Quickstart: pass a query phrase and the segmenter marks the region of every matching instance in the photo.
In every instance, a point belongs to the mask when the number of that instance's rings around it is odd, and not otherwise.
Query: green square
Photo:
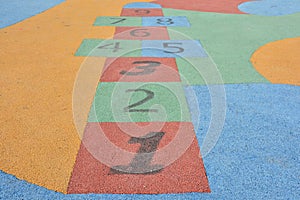
[[[180,83],[170,82],[141,83],[107,82],[99,83],[91,110],[89,115],[88,122],[144,122],[163,121],[167,122],[178,121],[191,121],[189,111],[182,86]],[[131,108],[127,107],[131,105]]]
[[[142,18],[140,17],[97,17],[96,22],[95,20],[94,26],[142,26]]]
[[[180,74],[181,80],[183,85],[196,85],[217,84],[223,84],[223,83],[222,77],[217,67],[209,57],[206,57],[202,58],[176,58],[176,61],[178,69]]]
[[[92,39],[84,39],[79,48],[75,54],[77,56],[89,56],[110,57],[140,57],[141,55],[141,41],[137,40],[114,40]]]

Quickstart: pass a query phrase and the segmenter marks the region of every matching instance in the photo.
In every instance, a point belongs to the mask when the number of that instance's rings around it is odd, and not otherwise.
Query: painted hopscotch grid
[[[172,16],[166,17],[162,16],[142,17],[132,17],[124,16],[120,17],[116,16],[112,16],[110,17],[97,17],[95,23],[94,21],[94,26],[112,26],[116,27],[121,26],[137,26],[150,27],[148,26],[155,27],[159,26],[158,27],[162,26],[167,27],[190,27],[190,24],[188,20],[185,16]]]
[[[116,29],[115,40],[84,40],[82,44],[76,53],[77,56],[101,56],[108,57],[105,64],[95,96],[71,178],[69,184],[68,193],[104,193],[127,194],[149,194],[195,192],[210,192],[209,185],[199,147],[194,130],[181,82],[175,58],[179,56],[206,56],[199,42],[191,41],[170,41],[166,26],[190,26],[185,17],[141,17],[142,20],[135,18],[126,18],[121,21],[122,15],[119,22],[113,22],[108,18],[98,18],[95,24],[121,26]],[[149,15],[148,9],[154,9],[157,14],[160,5],[148,3],[135,3],[124,6],[122,13],[135,12],[136,9],[145,9],[137,12],[140,16]],[[154,36],[152,31],[151,26],[159,27],[162,32],[161,37]],[[145,51],[148,46],[152,48],[165,48],[161,51]],[[187,50],[191,47],[199,53]],[[122,34],[122,31],[129,32],[129,34]],[[132,30],[133,25],[138,27]],[[132,48],[137,50],[132,53]]]
[[[120,40],[115,40],[89,39],[84,39],[80,47],[77,51],[75,55],[78,56],[83,56],[116,57],[157,57],[164,58],[168,57],[173,58],[179,57],[192,58],[203,57],[207,57],[206,53],[199,41],[195,40]]]

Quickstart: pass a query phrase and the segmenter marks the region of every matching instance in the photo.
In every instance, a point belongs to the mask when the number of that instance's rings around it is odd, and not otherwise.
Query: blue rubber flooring
[[[0,28],[3,28],[14,24],[24,20],[28,18],[38,14],[54,6],[63,2],[65,1],[63,0],[44,0],[40,1],[34,0],[11,0],[7,1],[1,1],[0,14]]]
[[[250,1],[243,3],[238,6],[239,10],[243,11],[243,12],[255,15],[268,16],[277,16],[293,14],[299,12],[300,12],[300,1],[298,0],[260,0],[258,1]]]

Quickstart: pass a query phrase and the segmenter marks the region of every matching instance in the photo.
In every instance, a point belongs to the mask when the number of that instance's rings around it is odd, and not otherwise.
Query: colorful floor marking
[[[147,83],[143,82],[103,82],[98,85],[93,104],[89,115],[88,122],[130,122],[168,121],[190,121],[190,115],[181,84],[177,82],[152,82]],[[130,106],[142,101],[141,105],[132,106],[132,110],[141,110],[136,112],[130,111],[124,112],[125,107]]]
[[[179,26],[182,27],[189,27],[190,25],[186,17],[182,16],[171,16],[165,17],[161,16],[143,17],[127,17],[129,16],[122,17],[124,16],[120,17],[116,16],[118,17],[98,17],[93,25],[98,26],[128,26],[138,26],[149,27],[147,26],[154,27],[160,26],[167,27]]]
[[[177,57],[190,58],[207,57],[207,55],[205,51],[199,41],[193,40],[160,40],[150,41],[144,40],[146,41],[142,41],[142,56],[159,57]]]
[[[78,56],[89,56],[108,57],[140,57],[141,55],[141,50],[142,42],[138,40],[114,40],[94,39],[84,39],[80,47],[77,51],[75,55]]]
[[[152,162],[142,164],[133,162],[134,158],[123,153],[115,152],[115,148],[109,148],[99,135],[100,126],[104,135],[117,146],[122,149],[134,153],[139,151],[141,141],[130,142],[134,137],[128,136],[128,130],[124,133],[116,123],[89,123],[87,127],[77,159],[69,187],[68,193],[92,193],[147,194],[193,192],[209,192],[208,182],[204,172],[204,167],[199,155],[199,149],[197,141],[194,137],[193,127],[191,123],[173,122],[168,122],[161,128],[157,129],[158,133],[164,133],[163,138],[158,138],[159,144],[158,148],[152,159]],[[111,159],[114,166],[113,169],[101,163],[98,159],[102,160],[103,152],[91,155],[91,148],[99,149],[100,148],[105,149],[105,159]],[[167,167],[163,168],[165,161],[169,161],[170,155],[180,151],[184,151],[180,158]],[[143,136],[140,132],[150,133],[156,130],[152,127],[146,129],[141,127],[135,130],[130,131],[137,134],[136,138],[140,138]],[[192,140],[193,142],[187,150],[182,144],[183,140]],[[137,124],[125,124],[120,125],[128,128],[137,126]],[[147,174],[149,169],[151,170],[151,174]],[[140,126],[146,126],[141,123]],[[136,162],[142,162],[137,159]],[[181,146],[184,149],[180,150]]]
[[[96,26],[114,26],[112,27],[119,26],[142,26],[142,17],[130,17],[124,16],[126,17],[121,17],[115,16],[117,17],[97,17],[97,18],[94,24]]]
[[[300,85],[300,67],[299,69],[300,63],[300,59],[298,55],[300,51],[300,37],[296,38],[291,38],[277,41],[269,43],[259,48],[251,57],[251,61],[256,70],[273,83],[285,84]]]
[[[167,58],[147,57],[143,57],[143,59],[136,57],[129,57],[127,58],[121,57],[119,58],[115,58],[107,59],[105,65],[102,76],[101,77],[100,82],[180,82],[180,76],[178,72],[176,61],[174,58]],[[128,76],[123,76],[126,74]],[[165,75],[168,74],[168,76]]]
[[[159,57],[164,58],[171,57],[183,57],[192,58],[203,57],[207,57],[206,53],[199,41],[193,40],[134,40],[115,40],[89,39],[85,39],[76,53],[76,56],[93,56],[104,57],[102,56],[111,57]],[[139,39],[140,35],[137,35],[137,31],[145,31],[146,34],[152,34],[146,29],[132,29],[136,35],[132,35],[133,37]],[[128,36],[125,30],[125,33],[119,33],[117,37],[118,39],[124,35]],[[164,37],[164,33],[162,36]]]
[[[149,8],[145,9],[135,8],[123,8],[120,16],[163,16],[163,13],[161,8],[157,9],[159,8]]]
[[[187,0],[183,1],[179,0],[157,0],[152,2],[157,3],[161,5],[165,8],[169,8],[194,11],[206,12],[227,13],[240,14],[244,14],[238,9],[238,5],[249,0],[213,0],[215,1],[208,0],[202,0],[198,2],[196,2],[193,0]]]
[[[154,27],[147,27],[143,26],[137,27],[136,26],[130,27],[116,27],[115,36],[114,34],[114,39],[120,39],[141,40],[156,40],[163,39],[168,40],[170,39],[168,33],[167,27],[157,27],[158,23],[157,25],[156,23]],[[162,17],[163,13],[161,8],[146,8],[148,9],[142,8],[147,6],[148,5],[143,4],[137,5],[135,6],[137,7],[143,7],[141,8],[123,8],[120,16],[131,16],[148,17],[152,16],[153,17],[158,17],[156,16]],[[165,18],[159,18],[160,20],[156,22],[162,23],[164,19]],[[150,3],[149,6],[151,5]]]
[[[116,30],[114,37],[114,39],[118,39],[135,40],[157,40],[161,39],[165,40],[169,40],[169,36],[168,31],[166,27],[117,27]]]
[[[83,137],[81,147],[79,151],[68,189],[68,193],[95,193],[140,194],[175,193],[192,192],[210,192],[208,182],[197,142],[194,138],[195,134],[183,90],[182,85],[178,82],[180,79],[175,60],[167,57],[179,56],[188,57],[201,57],[206,55],[199,42],[195,41],[149,40],[137,40],[132,40],[85,40],[75,55],[118,57],[119,65],[113,64],[115,60],[108,58],[101,80],[105,77],[112,77],[117,71],[119,78],[114,82],[102,82],[98,86]],[[187,18],[177,17],[143,17],[143,26],[182,26],[187,23]],[[131,18],[125,18],[121,16],[114,22],[104,23],[99,17],[94,25],[116,24]],[[134,82],[136,76],[142,79],[146,75],[156,82]],[[125,58],[132,49],[142,53],[137,55],[133,58]],[[168,76],[173,77],[168,83],[164,77],[167,74],[161,74],[166,67],[170,69]],[[133,72],[127,71],[128,67],[141,69]],[[172,66],[162,66],[160,61],[173,64]],[[130,82],[119,81],[124,77]],[[156,52],[160,48],[164,48],[164,51]],[[128,6],[137,10],[142,3],[138,7]],[[146,28],[145,33],[152,35]],[[157,72],[156,68],[163,68]],[[191,47],[194,51],[188,51]],[[123,67],[126,62],[128,66]],[[154,57],[153,61],[149,56]],[[145,15],[150,13],[145,11]]]
[[[189,27],[190,25],[186,17],[184,16],[166,16],[164,17],[143,17],[142,20],[142,25],[145,26],[153,26],[174,27]]]
[[[162,9],[161,5],[159,4],[152,3],[142,2],[135,2],[133,3],[128,4],[124,6],[123,5],[123,9],[140,9],[144,8],[149,9]]]
[[[240,4],[238,7],[241,11],[247,13],[255,15],[270,16],[276,16],[293,14],[299,12],[300,12],[300,1],[298,0],[288,0],[284,1],[278,0],[261,0],[259,1],[251,1]]]
[[[104,57],[102,56],[111,57],[159,57],[164,58],[171,57],[169,58],[179,57],[194,58],[203,57],[207,57],[206,53],[199,41],[193,40],[134,40],[117,40],[89,39],[85,39],[82,43],[80,47],[77,51],[75,55],[78,56],[93,56]],[[132,34],[133,38],[139,38],[141,35],[137,35],[137,31],[145,31],[146,34],[152,34],[146,29],[143,30],[139,29],[132,29],[136,35]],[[128,36],[125,30],[125,33],[119,33],[117,37],[118,39],[124,35]],[[164,33],[162,36],[164,37]]]
[[[268,17],[251,15],[226,15],[215,13],[192,12],[187,10],[241,14],[236,5],[245,1],[203,1],[199,2],[185,1],[185,5],[178,6],[179,1],[163,1],[164,8],[144,9],[145,4],[138,3],[140,11],[136,12],[136,8],[122,8],[128,1],[99,1],[86,0],[84,4],[78,0],[65,2],[56,7],[36,16],[9,27],[0,30],[0,35],[3,51],[0,51],[1,63],[1,84],[0,105],[3,115],[0,115],[0,135],[2,139],[0,145],[0,199],[80,199],[84,198],[105,199],[247,199],[299,199],[299,129],[299,87],[288,85],[258,84],[266,82],[299,85],[297,77],[297,48],[295,42],[299,36],[299,13],[289,14],[286,9],[288,3],[279,7],[270,7],[255,9]],[[80,76],[76,83],[76,87],[81,87],[80,98],[70,101],[76,74],[85,57],[74,57],[74,53],[84,38],[113,38],[119,40],[163,40],[184,40],[181,36],[173,32],[173,30],[184,34],[194,40],[201,41],[201,45],[210,57],[190,58],[188,63],[184,58],[157,58],[156,62],[136,63],[120,72],[130,74],[143,73],[153,70],[153,65],[173,60],[169,73],[173,70],[180,81],[164,80],[193,86],[186,87],[186,94],[189,106],[201,105],[200,126],[195,132],[203,154],[203,142],[210,117],[209,103],[210,95],[204,85],[208,83],[197,70],[209,75],[215,74],[211,68],[217,66],[225,82],[231,84],[225,86],[228,105],[225,126],[217,144],[210,154],[203,158],[204,162],[196,167],[205,166],[211,193],[158,194],[154,195],[114,194],[65,195],[51,190],[66,193],[70,177],[78,150],[80,146],[78,135],[82,135],[98,82],[101,81],[101,70],[114,64],[114,58],[90,57],[84,63],[85,67],[80,70]],[[135,27],[91,26],[98,16],[119,16],[121,12],[130,17],[163,16],[186,16],[191,27],[160,27],[163,38],[147,36],[147,31],[153,31],[152,27],[133,26]],[[122,81],[126,83],[149,82],[132,76],[122,80],[114,73],[118,71],[111,68],[115,80],[110,80],[109,72],[105,77],[107,83]],[[137,152],[137,143],[128,143],[131,139],[127,138],[127,142],[121,144],[125,148]],[[72,104],[75,105],[77,122],[75,130],[72,113]],[[145,126],[157,127],[158,122],[146,122]],[[160,78],[167,78],[156,74],[153,82],[158,82]],[[192,123],[197,123],[196,113],[192,113]],[[190,91],[195,91],[198,101],[191,97]],[[116,36],[123,28],[128,34]],[[210,84],[219,83],[217,79],[209,79]],[[278,64],[282,64],[286,70],[279,70]],[[272,17],[274,10],[276,15],[281,14],[284,16]],[[111,122],[93,122],[98,125]],[[128,123],[124,122],[122,129],[128,127]],[[182,9],[186,10],[165,9],[166,7]],[[144,135],[137,130],[136,136]],[[128,162],[121,165],[133,166]],[[133,60],[138,57],[124,57]],[[22,12],[10,12],[15,15]],[[83,163],[77,163],[80,169]],[[274,70],[270,70],[269,62]],[[177,66],[173,68],[174,60]],[[160,144],[165,145],[161,139]],[[142,57],[146,59],[154,57]]]

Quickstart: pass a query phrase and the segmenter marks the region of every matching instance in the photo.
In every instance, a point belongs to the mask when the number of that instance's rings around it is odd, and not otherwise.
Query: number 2
[[[133,104],[129,105],[129,106],[124,108],[124,111],[127,112],[158,112],[158,110],[156,109],[133,109],[133,108],[143,104],[148,101],[152,99],[154,97],[154,93],[152,91],[144,89],[129,89],[125,92],[145,92],[147,95],[148,96],[143,99]]]

